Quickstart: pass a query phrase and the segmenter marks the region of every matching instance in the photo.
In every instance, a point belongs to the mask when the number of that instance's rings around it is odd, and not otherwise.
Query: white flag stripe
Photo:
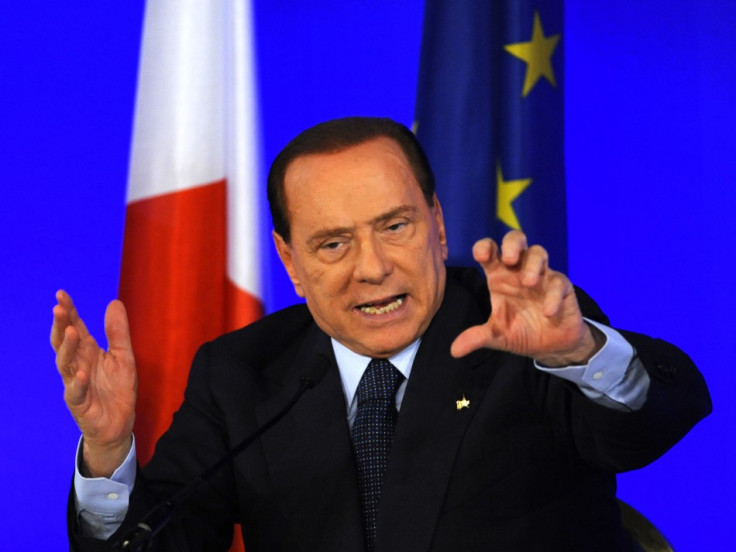
[[[131,202],[211,183],[227,179],[228,225],[227,274],[237,287],[257,297],[260,293],[259,244],[261,181],[258,117],[251,7],[247,0],[151,0],[147,1],[127,200]]]
[[[138,88],[127,202],[213,182],[224,177],[224,119],[223,85],[224,81],[223,38],[225,13],[219,0],[151,0],[146,3],[146,10]]]
[[[250,3],[242,0],[225,0],[229,10],[225,19],[228,24],[228,41],[226,65],[227,71],[226,78],[228,149],[227,161],[228,191],[228,275],[238,287],[256,296],[260,295],[260,260],[258,232],[260,228],[260,218],[259,213],[262,184],[260,167],[259,126],[257,99],[252,13]]]

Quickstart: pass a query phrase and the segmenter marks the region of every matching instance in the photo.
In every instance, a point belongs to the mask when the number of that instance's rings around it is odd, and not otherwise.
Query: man
[[[472,253],[483,270],[444,268],[447,247],[444,224],[429,165],[411,132],[387,119],[349,118],[320,124],[296,137],[274,160],[268,182],[276,248],[297,293],[307,301],[204,345],[194,359],[184,403],[146,468],[136,470],[132,442],[135,399],[135,364],[123,305],[113,300],[105,316],[110,351],[102,352],[87,332],[68,295],[59,291],[51,335],[68,405],[83,433],[70,509],[70,539],[74,550],[108,549],[95,536],[117,540],[163,498],[174,493],[276,413],[294,393],[300,379],[315,363],[327,366],[326,376],[275,427],[190,498],[156,539],[156,550],[226,550],[234,522],[242,522],[247,551],[272,550],[354,551],[487,550],[636,550],[621,526],[615,495],[615,472],[642,467],[665,452],[711,409],[704,381],[687,356],[669,344],[632,333],[612,330],[596,305],[549,265],[545,249],[528,245],[521,232],[508,233],[500,247],[488,238],[477,242]],[[379,438],[365,440],[371,432],[364,383],[378,368],[392,381]]]

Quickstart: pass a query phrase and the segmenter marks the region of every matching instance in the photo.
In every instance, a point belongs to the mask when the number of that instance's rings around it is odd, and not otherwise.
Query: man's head
[[[322,153],[335,153],[378,137],[384,137],[394,140],[401,148],[410,166],[428,204],[432,205],[435,189],[434,176],[426,156],[414,134],[403,125],[387,118],[367,117],[348,117],[328,121],[305,130],[287,144],[274,160],[268,175],[267,191],[274,230],[288,243],[290,239],[290,225],[284,193],[284,179],[288,168],[292,161],[301,156]]]
[[[444,224],[429,165],[411,133],[401,125],[384,119],[362,119],[354,118],[324,123],[300,135],[277,157],[269,177],[269,196],[272,212],[278,213],[280,202],[283,213],[274,217],[276,247],[297,293],[304,298],[316,322],[325,332],[354,351],[372,357],[388,357],[399,352],[423,334],[440,305],[445,287],[444,261],[447,254]],[[280,191],[271,190],[280,179]],[[425,184],[421,187],[417,173]]]

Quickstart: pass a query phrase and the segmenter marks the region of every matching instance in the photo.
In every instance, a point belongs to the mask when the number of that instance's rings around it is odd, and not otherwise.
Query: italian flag
[[[259,295],[259,210],[261,182],[251,11],[248,0],[148,0],[146,6],[129,179],[120,287],[120,296],[128,311],[139,380],[139,390],[135,432],[139,462],[149,461],[156,441],[167,428],[182,400],[191,361],[199,344],[258,319],[263,310]]]

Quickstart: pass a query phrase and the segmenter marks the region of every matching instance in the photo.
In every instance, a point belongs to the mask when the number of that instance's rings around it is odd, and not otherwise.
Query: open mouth
[[[358,309],[362,312],[371,315],[379,315],[391,312],[399,308],[405,300],[406,294],[401,294],[384,301],[371,303],[366,303],[358,306]]]

